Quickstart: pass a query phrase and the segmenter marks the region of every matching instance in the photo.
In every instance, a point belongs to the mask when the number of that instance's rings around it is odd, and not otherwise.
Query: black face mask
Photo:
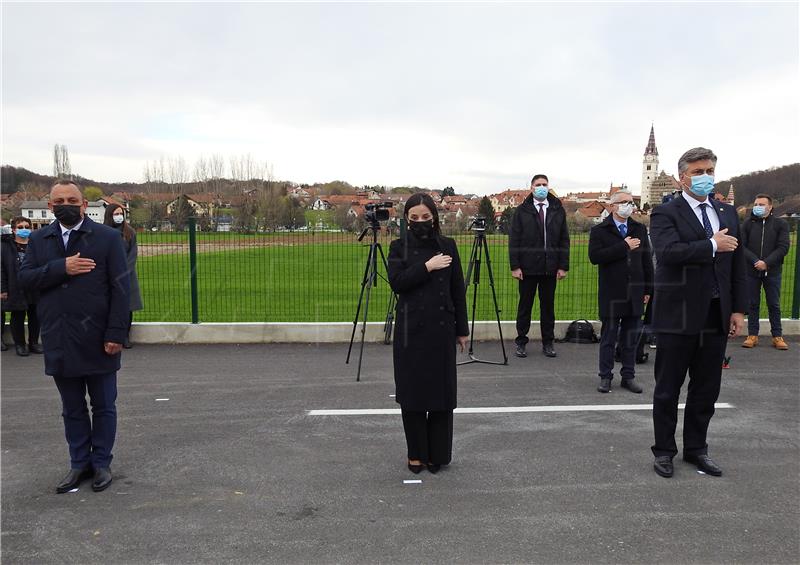
[[[431,237],[434,233],[434,228],[433,219],[423,221],[409,221],[408,226],[409,229],[413,235],[419,238],[424,239]]]
[[[81,220],[81,205],[53,205],[53,212],[57,220],[65,227],[69,228],[78,224]]]

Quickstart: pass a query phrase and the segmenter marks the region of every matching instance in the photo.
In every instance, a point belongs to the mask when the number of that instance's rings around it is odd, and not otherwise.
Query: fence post
[[[792,319],[800,319],[800,219],[795,219],[795,259],[793,289],[792,314]]]
[[[190,281],[191,303],[191,322],[195,324],[199,323],[198,295],[197,284],[197,268],[196,245],[196,218],[192,216],[188,218],[189,242]]]

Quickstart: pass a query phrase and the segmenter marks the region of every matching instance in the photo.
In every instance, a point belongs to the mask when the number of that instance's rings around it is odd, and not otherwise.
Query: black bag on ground
[[[569,324],[564,339],[560,342],[583,343],[597,343],[599,340],[595,332],[593,325],[587,320],[575,320]]]

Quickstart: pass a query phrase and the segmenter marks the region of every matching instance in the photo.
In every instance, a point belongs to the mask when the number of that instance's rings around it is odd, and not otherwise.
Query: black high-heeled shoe
[[[413,464],[409,462],[408,464],[408,468],[411,472],[415,474],[419,474],[423,469],[425,466],[422,464]]]
[[[429,463],[427,466],[429,472],[433,474],[435,474],[440,470],[441,466],[440,464],[435,464]]]

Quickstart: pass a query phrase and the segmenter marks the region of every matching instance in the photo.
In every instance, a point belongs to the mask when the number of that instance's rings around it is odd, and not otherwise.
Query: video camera
[[[381,221],[386,221],[390,219],[389,209],[394,206],[393,202],[389,201],[385,202],[365,204],[365,218],[368,223],[374,225]]]
[[[469,229],[476,231],[485,231],[487,227],[487,221],[485,217],[479,215],[474,218],[469,227]]]

